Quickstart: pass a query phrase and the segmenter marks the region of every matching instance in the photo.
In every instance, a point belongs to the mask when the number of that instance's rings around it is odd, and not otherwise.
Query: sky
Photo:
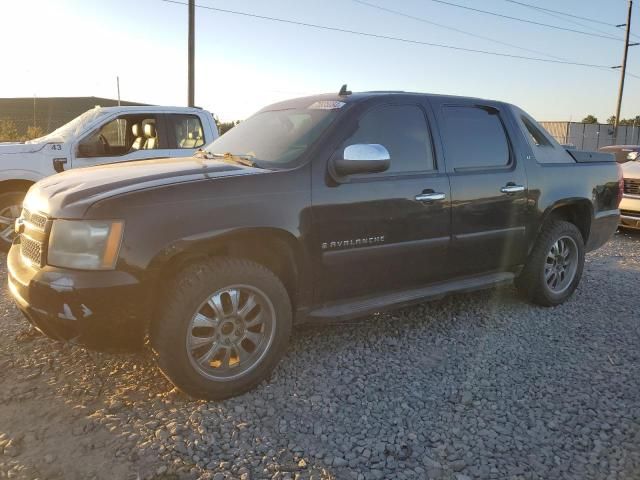
[[[603,121],[615,112],[620,71],[539,62],[479,54],[297,26],[196,8],[195,103],[225,120],[242,119],[266,105],[283,99],[319,93],[336,92],[346,82],[353,91],[400,90],[482,97],[513,102],[540,120],[579,120],[591,113]],[[187,7],[158,0],[0,0],[0,43],[2,50],[0,97],[91,96],[117,98],[116,77],[120,77],[121,99],[163,105],[187,105]],[[379,6],[542,53],[532,53],[373,8],[350,0],[195,0],[200,5],[419,41],[543,58],[557,57],[576,62],[609,66],[620,65],[624,43],[485,15],[429,0],[366,0]],[[623,30],[582,20],[557,17],[505,0],[448,0],[455,3],[539,22],[598,34],[594,29],[623,39]],[[519,0],[531,4],[615,24],[626,22],[626,0]],[[640,115],[640,78],[627,77],[621,118]],[[628,71],[640,77],[640,46],[629,48]],[[634,13],[636,39],[640,41],[640,2],[636,2]]]

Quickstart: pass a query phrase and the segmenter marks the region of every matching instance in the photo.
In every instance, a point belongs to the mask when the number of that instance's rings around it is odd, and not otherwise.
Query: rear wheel
[[[516,281],[516,286],[523,295],[532,302],[545,306],[554,306],[562,303],[570,297],[577,287],[580,281],[584,265],[584,242],[581,233],[574,224],[561,220],[552,220],[545,225],[531,253],[523,271]]]
[[[14,230],[15,220],[20,216],[23,202],[26,192],[16,191],[0,193],[0,250],[4,251],[8,251],[16,235]]]
[[[276,365],[286,349],[291,329],[291,309],[289,297],[281,281],[271,271],[260,265],[243,259],[220,258],[189,267],[179,274],[167,291],[171,293],[151,329],[151,341],[160,369],[177,387],[194,397],[208,399],[222,399],[237,395],[254,387],[267,377]]]

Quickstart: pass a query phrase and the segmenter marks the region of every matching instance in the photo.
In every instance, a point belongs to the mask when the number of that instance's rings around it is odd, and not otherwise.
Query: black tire
[[[573,293],[579,284],[583,271],[585,254],[582,234],[574,224],[563,220],[552,219],[544,225],[524,268],[515,283],[517,288],[523,297],[533,303],[543,306],[549,307],[558,305],[566,301]],[[575,270],[562,291],[554,291],[548,282],[544,272],[547,265],[547,259],[551,254],[552,245],[563,239],[569,243],[571,239],[576,248],[575,257]]]
[[[16,213],[19,215],[26,192],[24,191],[8,191],[0,194],[0,214],[2,219],[7,218],[6,214],[11,210],[14,210],[13,215],[13,220],[17,219]],[[12,240],[15,235],[10,236],[11,240],[9,240],[5,234],[14,227],[4,220],[0,222],[0,251],[8,251],[12,244]],[[19,208],[16,211],[15,207]]]
[[[157,364],[166,377],[178,388],[192,397],[211,400],[220,400],[241,394],[253,388],[268,377],[286,350],[292,327],[292,313],[291,304],[287,291],[278,277],[262,265],[243,259],[219,257],[202,263],[189,266],[179,273],[167,286],[167,298],[150,326],[150,343],[156,355]],[[198,362],[188,342],[197,328],[192,322],[210,303],[213,294],[234,287],[254,289],[271,308],[262,312],[260,306],[258,315],[269,314],[269,338],[264,340],[266,334],[259,333],[265,342],[261,356],[250,369],[236,378],[220,379],[207,377],[217,360],[209,359],[204,365]],[[216,327],[211,327],[212,333],[207,335],[218,339],[223,335],[222,328],[228,321],[218,318]],[[242,296],[239,294],[235,309],[238,314]],[[216,340],[217,348],[230,349]],[[227,354],[227,370],[233,371]],[[238,352],[238,363],[240,360],[240,352],[232,346],[230,351]],[[266,323],[258,328],[267,330]],[[246,326],[245,333],[249,333],[250,326]]]

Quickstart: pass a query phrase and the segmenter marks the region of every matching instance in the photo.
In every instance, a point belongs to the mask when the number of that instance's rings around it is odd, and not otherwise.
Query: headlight
[[[113,269],[116,263],[123,233],[123,221],[92,220],[88,221],[70,220],[63,220],[55,219],[53,224],[48,245],[47,264],[58,267],[91,270],[104,270]]]

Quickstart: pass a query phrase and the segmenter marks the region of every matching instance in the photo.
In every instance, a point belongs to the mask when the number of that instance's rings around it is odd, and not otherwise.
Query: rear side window
[[[531,117],[522,112],[517,117],[521,122],[522,129],[530,143],[534,157],[537,162],[542,164],[555,163],[575,163],[570,154],[563,148],[557,142],[552,136]]]
[[[189,149],[201,147],[205,143],[203,130],[201,121],[199,117],[195,115],[169,115],[169,131],[172,132],[175,142],[175,148],[184,149]]]
[[[416,105],[392,105],[388,106],[376,107],[364,114],[359,120],[357,129],[351,137],[343,144],[343,148],[355,144],[381,144],[389,151],[391,159],[390,168],[385,172],[377,175],[383,175],[431,170],[435,168],[432,145],[425,115],[421,108]]]
[[[497,113],[489,110],[477,107],[453,106],[445,106],[443,110],[444,121],[443,130],[443,142],[447,161],[456,170],[506,167],[510,161],[510,152],[507,138],[501,121]]]
[[[551,146],[551,143],[546,137],[541,130],[528,119],[522,115],[521,119],[529,135],[530,141],[536,146]]]

